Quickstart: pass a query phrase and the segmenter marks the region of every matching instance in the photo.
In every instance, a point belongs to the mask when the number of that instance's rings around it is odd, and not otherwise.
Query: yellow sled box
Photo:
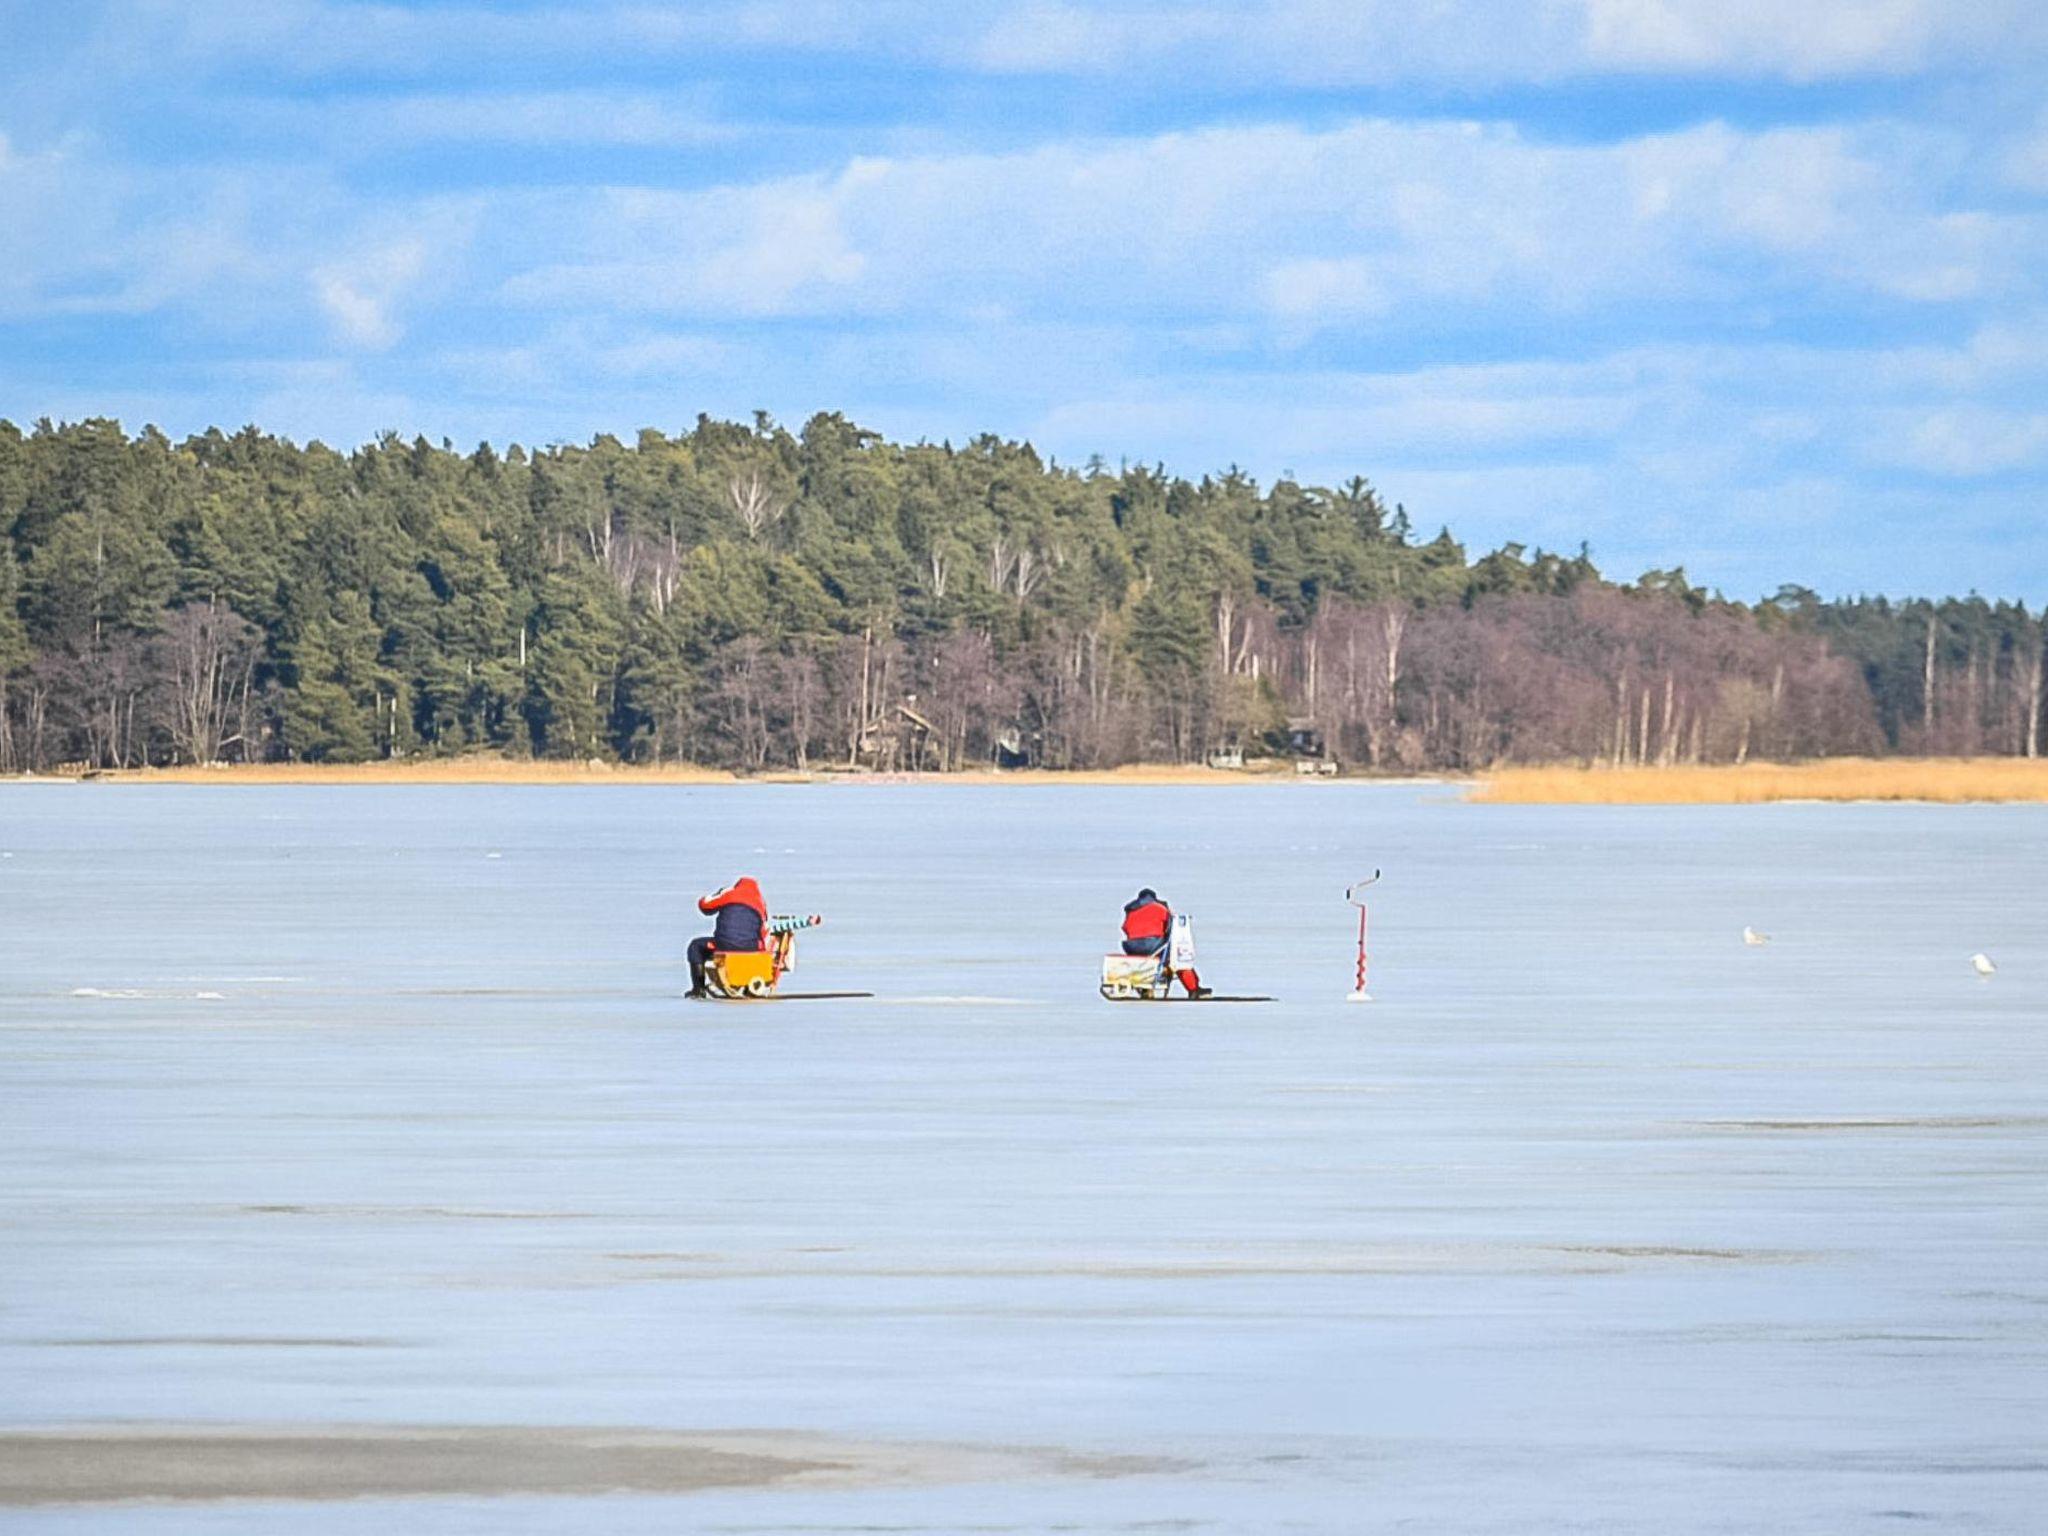
[[[769,950],[754,951],[715,952],[710,958],[719,985],[727,992],[764,992],[773,987],[776,980],[775,957]]]
[[[1104,956],[1102,966],[1101,991],[1104,997],[1115,999],[1124,998],[1155,997],[1165,995],[1160,955],[1133,956],[1117,954]]]

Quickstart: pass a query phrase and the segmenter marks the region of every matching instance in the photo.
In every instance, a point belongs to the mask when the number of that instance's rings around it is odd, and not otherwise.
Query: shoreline
[[[694,765],[629,765],[460,757],[381,761],[361,764],[288,763],[106,770],[63,774],[43,773],[0,778],[0,783],[188,784],[219,785],[686,785],[1061,785],[1106,786],[1325,784],[1338,783],[1414,784],[1455,782],[1453,775],[1317,776],[1297,774],[1288,766],[1254,769],[1212,769],[1201,765],[1137,764],[1108,770],[976,769],[951,772],[824,769],[776,769],[752,775]]]
[[[624,765],[593,761],[537,761],[474,756],[334,764],[283,763],[85,771],[0,776],[0,784],[108,784],[246,786],[732,786],[1235,787],[1285,784],[1442,787],[1470,805],[1743,805],[1787,802],[1969,804],[2048,803],[2048,758],[1850,758],[1719,766],[1621,767],[1573,765],[1503,767],[1481,773],[1302,775],[1284,761],[1244,769],[1153,763],[1102,770],[974,769],[954,772],[823,769],[742,773],[697,765]]]

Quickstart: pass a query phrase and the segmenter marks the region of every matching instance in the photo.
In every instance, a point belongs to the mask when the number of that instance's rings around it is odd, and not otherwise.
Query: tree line
[[[1510,545],[1472,559],[1447,530],[1425,539],[1361,477],[1330,488],[1224,472],[1192,482],[1151,466],[1057,465],[1017,441],[893,444],[833,413],[791,431],[766,417],[536,449],[460,451],[390,434],[348,453],[246,429],[173,440],[106,420],[0,429],[0,771],[261,760],[346,761],[468,752],[764,768],[845,765],[946,770],[994,762],[1080,768],[1241,752],[1325,751],[1351,765],[1404,770],[1550,761],[1668,764],[1882,752],[2037,755],[2043,744],[2044,619],[2019,604],[1970,599],[1825,601],[1797,587],[1750,605],[1693,586],[1680,569],[1609,581],[1588,558]]]

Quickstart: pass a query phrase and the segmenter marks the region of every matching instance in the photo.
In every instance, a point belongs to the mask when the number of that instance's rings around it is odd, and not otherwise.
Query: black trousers
[[[687,950],[687,957],[690,970],[693,991],[701,992],[707,990],[707,978],[706,967],[708,958],[714,951],[714,943],[708,936],[701,936],[690,940]]]

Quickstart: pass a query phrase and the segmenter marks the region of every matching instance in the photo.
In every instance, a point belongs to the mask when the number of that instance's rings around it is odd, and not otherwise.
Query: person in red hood
[[[766,947],[769,918],[765,902],[757,883],[751,877],[741,877],[724,889],[700,898],[698,905],[700,911],[715,917],[713,934],[691,940],[687,950],[692,982],[691,997],[708,996],[706,964],[712,953],[758,951]]]
[[[1130,955],[1158,955],[1168,944],[1172,922],[1172,913],[1166,903],[1151,888],[1145,888],[1124,908],[1123,935],[1123,952]],[[1210,989],[1202,987],[1197,972],[1190,968],[1178,970],[1177,976],[1190,997],[1201,998],[1210,996]]]

